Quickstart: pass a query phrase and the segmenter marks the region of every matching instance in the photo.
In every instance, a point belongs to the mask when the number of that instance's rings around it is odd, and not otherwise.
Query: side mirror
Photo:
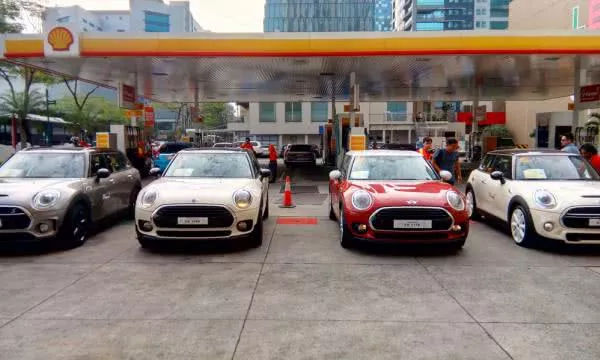
[[[443,170],[441,171],[440,172],[440,176],[444,181],[448,181],[452,178],[452,174],[449,171]]]
[[[505,180],[502,172],[500,171],[493,171],[490,175],[493,180],[497,180],[501,182],[503,185],[505,182]]]
[[[260,169],[260,176],[263,178],[270,178],[272,174],[270,170],[268,169]]]
[[[160,176],[162,174],[162,170],[160,168],[156,167],[151,169],[150,168],[149,174],[152,176]]]
[[[96,173],[96,177],[97,179],[101,179],[108,178],[110,175],[111,174],[109,170],[105,168],[99,168]]]
[[[338,170],[334,170],[330,172],[329,175],[330,180],[334,181],[338,181],[341,179],[342,175],[342,173]]]

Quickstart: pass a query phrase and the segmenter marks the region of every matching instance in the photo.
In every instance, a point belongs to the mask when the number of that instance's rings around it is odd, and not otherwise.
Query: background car
[[[348,152],[344,157],[342,168],[331,172],[329,188],[330,196],[330,219],[339,221],[340,227],[340,245],[348,249],[358,242],[419,243],[438,243],[447,244],[457,249],[462,248],[469,233],[469,217],[464,196],[452,186],[444,182],[427,161],[418,153],[410,151],[369,150]],[[450,173],[443,171],[441,175],[447,180],[451,177]]]
[[[212,148],[234,148],[233,143],[221,142],[222,143],[217,143],[213,144]]]
[[[304,144],[291,144],[285,152],[284,157],[284,163],[286,166],[303,165],[309,165],[316,166],[316,155],[314,149],[312,145]]]
[[[255,152],[257,157],[268,157],[268,149],[263,147],[261,143],[257,141],[251,141],[251,143],[253,147],[254,152]],[[233,147],[235,148],[239,148],[244,141],[238,141],[233,143]]]
[[[154,166],[164,171],[171,160],[175,155],[175,154],[184,149],[193,147],[193,143],[181,142],[167,142],[162,144],[158,151],[158,156],[153,159]]]
[[[517,244],[526,247],[533,246],[542,238],[551,239],[574,244],[600,244],[600,189],[598,185],[599,176],[586,160],[578,155],[555,150],[541,150],[512,149],[492,151],[486,154],[479,167],[471,172],[466,187],[467,202],[472,218],[476,220],[483,216],[499,219],[506,223],[513,239]]]
[[[141,187],[140,173],[128,162],[124,154],[116,150],[87,148],[54,149],[42,148],[21,150],[0,167],[0,239],[10,242],[47,241],[53,240],[70,247],[80,245],[86,242],[91,223],[126,210],[133,214],[134,204]]]
[[[269,170],[261,169],[257,160],[250,152],[240,149],[191,149],[179,152],[172,161],[160,178],[148,185],[139,195],[135,212],[135,226],[138,240],[142,247],[147,247],[160,241],[178,240],[233,239],[246,237],[252,247],[261,246],[263,237],[263,220],[269,216],[268,193],[268,182],[271,174]],[[151,173],[160,174],[160,169],[153,169]]]

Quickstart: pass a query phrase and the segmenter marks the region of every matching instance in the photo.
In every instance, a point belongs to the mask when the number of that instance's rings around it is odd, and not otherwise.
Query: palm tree
[[[21,140],[28,141],[31,137],[31,129],[27,115],[31,113],[39,112],[43,109],[45,102],[45,97],[40,93],[36,91],[33,91],[28,94],[24,92],[10,92],[0,96],[0,112],[7,114],[16,115],[20,125],[20,131],[22,135]]]

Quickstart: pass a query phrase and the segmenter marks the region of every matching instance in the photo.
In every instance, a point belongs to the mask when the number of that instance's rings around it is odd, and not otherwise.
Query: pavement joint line
[[[443,284],[435,275],[431,272],[429,267],[425,266],[416,258],[417,261],[450,298],[452,298],[456,303],[483,331],[506,355],[509,359],[514,360],[514,358],[499,342],[483,325],[467,308],[461,303],[458,300]]]
[[[71,287],[77,283],[91,275],[104,266],[108,264],[113,260],[118,257],[130,250],[134,246],[132,245],[123,251],[118,253],[115,257],[108,260],[101,264],[94,264],[98,266],[92,267],[89,271],[85,273],[81,276],[70,283],[59,289],[40,301],[26,309],[10,320],[4,324],[0,325],[0,329],[5,327],[19,319],[24,315],[30,311],[41,305],[65,290]],[[63,265],[71,265],[73,264],[64,263]]]
[[[600,273],[596,271],[592,270],[592,268],[596,268],[600,266],[585,266],[585,267],[588,271],[593,273],[597,276],[600,276]]]
[[[276,222],[269,239],[269,242],[267,246],[267,251],[266,251],[257,277],[248,306],[242,324],[231,358],[231,360],[234,360],[245,328],[254,299],[256,292],[265,264],[267,258],[269,254],[270,248],[274,238],[276,230],[278,226]]]

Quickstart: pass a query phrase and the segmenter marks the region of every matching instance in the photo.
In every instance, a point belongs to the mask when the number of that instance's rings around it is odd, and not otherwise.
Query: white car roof
[[[411,156],[423,156],[416,151],[404,150],[363,150],[361,151],[351,151],[347,153],[347,155],[354,156]]]

